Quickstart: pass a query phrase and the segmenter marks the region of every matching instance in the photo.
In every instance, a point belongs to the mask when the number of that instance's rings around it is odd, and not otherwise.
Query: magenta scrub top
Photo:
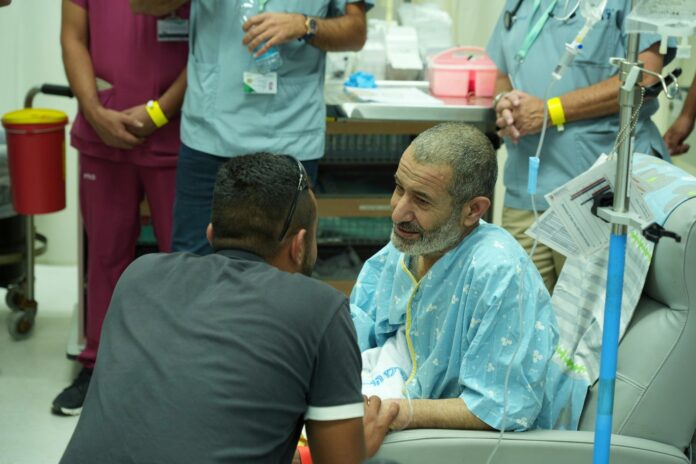
[[[86,9],[89,17],[89,49],[96,76],[112,85],[111,89],[99,91],[99,97],[104,107],[116,110],[123,110],[160,97],[177,78],[186,65],[189,45],[186,41],[174,42],[160,42],[157,38],[157,18],[152,16],[135,15],[130,8],[128,0],[71,0],[77,5]],[[175,165],[180,142],[179,137],[179,116],[172,118],[168,124],[154,132],[143,144],[131,150],[123,150],[105,146],[83,115],[79,112],[72,129],[71,145],[84,154],[117,161],[127,161],[146,166]],[[189,18],[189,5],[177,10],[177,17]]]

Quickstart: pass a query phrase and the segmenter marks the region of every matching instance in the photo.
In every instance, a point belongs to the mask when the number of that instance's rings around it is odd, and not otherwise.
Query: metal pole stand
[[[628,226],[633,220],[628,214],[629,210],[628,186],[630,181],[630,172],[632,157],[633,110],[637,105],[635,86],[642,67],[638,60],[639,34],[629,34],[627,56],[625,60],[613,60],[619,63],[621,86],[619,95],[620,113],[620,128],[613,210],[600,209],[597,214],[612,223],[612,229],[609,248],[609,257],[600,366],[599,389],[593,458],[593,464],[609,464],[613,414],[614,396],[623,287],[627,232]]]
[[[636,110],[641,105],[645,90],[636,91],[640,77],[644,73],[658,77],[669,99],[673,97],[663,76],[644,69],[642,63],[638,62],[639,33],[629,34],[626,60],[614,58],[610,61],[619,67],[621,86],[619,94],[620,114],[620,126],[613,208],[599,208],[596,215],[612,224],[612,228],[609,247],[609,257],[600,364],[599,389],[593,458],[593,464],[609,464],[615,386],[623,288],[627,234],[629,226],[642,230],[649,239],[657,241],[661,236],[670,236],[678,241],[679,237],[654,225],[645,223],[642,219],[629,211],[630,202],[629,189],[633,153],[632,136]],[[651,231],[657,227],[656,233]]]

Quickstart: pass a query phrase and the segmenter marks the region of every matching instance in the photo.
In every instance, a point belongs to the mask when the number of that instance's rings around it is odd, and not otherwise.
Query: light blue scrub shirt
[[[528,32],[552,0],[543,0],[536,14],[532,15],[534,1],[527,0],[522,2],[513,25],[509,31],[504,28],[501,14],[486,49],[500,71],[509,76],[514,88],[543,99],[546,90],[552,78],[551,74],[565,51],[565,43],[572,42],[584,23],[584,18],[578,13],[566,22],[550,18],[521,63],[515,57]],[[540,159],[540,166],[535,203],[541,210],[549,208],[544,195],[588,169],[602,153],[609,153],[614,144],[619,127],[619,118],[617,113],[610,116],[566,123],[564,132],[560,132],[554,127],[548,127]],[[608,0],[603,17],[586,36],[583,49],[560,81],[555,83],[548,98],[562,95],[573,90],[590,86],[617,74],[617,68],[609,64],[609,57],[626,57],[627,34],[624,30],[624,19],[630,11],[630,0]],[[504,171],[504,183],[506,188],[505,207],[532,210],[530,196],[527,192],[528,158],[535,154],[540,134],[523,137],[518,145],[506,140],[508,155]],[[650,118],[658,109],[657,99],[644,102],[635,132],[634,152],[656,154],[669,161],[670,157],[658,129]],[[643,51],[660,40],[659,36],[641,34],[639,49]],[[518,0],[507,0],[503,10],[512,10]],[[554,13],[561,15],[565,1],[559,0]],[[571,8],[576,0],[569,0]]]
[[[548,293],[538,272],[520,246],[509,233],[497,226],[482,222],[456,247],[441,257],[421,280],[417,282],[408,269],[408,258],[390,243],[365,263],[351,296],[351,311],[361,351],[382,345],[404,325],[413,368],[406,383],[407,397],[432,399],[461,398],[475,415],[494,428],[503,427],[505,378],[508,366],[512,364],[507,390],[508,394],[506,429],[520,431],[530,428],[551,426],[565,404],[558,398],[558,409],[544,412],[545,423],[538,421],[543,406],[548,404],[545,393],[547,374],[558,338],[557,326]]]
[[[188,63],[188,85],[184,101],[181,134],[182,143],[194,149],[217,156],[229,157],[261,151],[289,154],[300,160],[318,159],[324,155],[325,123],[326,114],[323,93],[325,52],[302,41],[294,40],[278,46],[284,62],[278,72],[278,92],[274,95],[244,94],[242,81],[244,71],[253,71],[253,57],[242,43],[244,34],[237,12],[239,0],[193,0],[191,6],[190,51]],[[268,0],[264,11],[298,13],[321,18],[339,16],[344,13],[346,3],[358,3],[363,0]],[[365,7],[370,7],[373,1],[368,0]]]

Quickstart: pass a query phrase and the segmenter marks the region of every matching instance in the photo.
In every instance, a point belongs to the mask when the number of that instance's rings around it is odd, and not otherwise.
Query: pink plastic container
[[[483,48],[475,47],[457,47],[440,52],[429,60],[427,74],[430,85],[430,93],[436,96],[457,97],[465,97],[472,94],[478,97],[492,97],[494,93],[497,70],[496,66],[486,54]]]

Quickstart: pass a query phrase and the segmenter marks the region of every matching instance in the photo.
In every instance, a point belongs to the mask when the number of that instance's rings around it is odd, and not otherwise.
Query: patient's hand
[[[390,428],[390,427],[399,414],[399,405],[398,401],[386,400],[384,403],[379,397],[375,396],[368,398],[364,395],[364,402],[365,414],[363,420],[366,447],[368,457],[372,456],[377,452]]]

